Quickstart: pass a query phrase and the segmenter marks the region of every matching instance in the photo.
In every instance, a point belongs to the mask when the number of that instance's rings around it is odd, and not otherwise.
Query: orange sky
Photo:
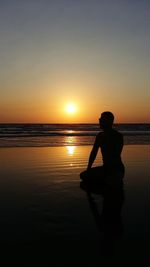
[[[17,122],[76,123],[96,123],[101,112],[109,110],[115,114],[116,122],[150,122],[149,104],[150,100],[150,84],[149,80],[150,60],[149,48],[150,44],[150,37],[149,3],[138,1],[107,1],[74,1],[70,0],[70,5],[66,4],[66,0],[56,1],[46,1],[46,5],[41,1],[14,1],[0,3],[0,29],[1,43],[0,56],[1,60],[0,73],[0,122]],[[77,111],[73,114],[66,113],[65,108],[70,101],[77,106]]]

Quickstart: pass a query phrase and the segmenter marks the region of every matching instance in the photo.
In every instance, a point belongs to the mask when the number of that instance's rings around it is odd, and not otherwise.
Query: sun
[[[75,104],[71,103],[67,104],[65,109],[66,111],[66,112],[71,114],[72,112],[72,114],[76,112],[76,108]]]

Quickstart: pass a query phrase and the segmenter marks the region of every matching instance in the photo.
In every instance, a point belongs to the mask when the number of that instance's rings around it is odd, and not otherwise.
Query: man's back
[[[98,134],[96,140],[97,138],[98,146],[100,147],[102,155],[104,165],[107,166],[118,167],[121,163],[122,165],[121,158],[121,153],[123,146],[123,138],[122,134],[117,131],[113,129],[109,129],[109,131],[105,131],[101,132]]]

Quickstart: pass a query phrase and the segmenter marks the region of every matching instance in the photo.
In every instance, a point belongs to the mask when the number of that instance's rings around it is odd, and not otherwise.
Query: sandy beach
[[[32,258],[33,262],[42,262],[44,266],[132,266],[147,266],[148,262],[149,251],[150,233],[149,229],[150,219],[149,211],[150,205],[150,199],[149,195],[150,189],[149,169],[150,145],[125,145],[123,153],[123,159],[126,170],[124,181],[124,188],[125,200],[122,209],[122,214],[123,232],[122,236],[113,243],[113,252],[110,256],[105,250],[105,256],[103,248],[105,240],[103,233],[99,231],[92,213],[86,193],[80,187],[80,182],[79,173],[86,168],[87,161],[91,146],[80,146],[32,148],[0,148],[0,200],[1,214],[0,221],[1,251],[3,251],[3,266],[10,266],[15,263],[21,266],[29,266],[29,258]],[[100,213],[102,208],[103,197],[99,195],[92,195]],[[102,164],[101,156],[99,155],[94,165]]]

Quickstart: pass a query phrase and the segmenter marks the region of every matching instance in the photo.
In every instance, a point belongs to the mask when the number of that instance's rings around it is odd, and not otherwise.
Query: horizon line
[[[80,123],[76,122],[68,122],[64,123],[66,122],[60,123],[62,122],[52,122],[54,123],[48,122],[0,122],[0,125],[5,124],[100,124],[97,122],[98,123],[94,122],[78,122]],[[114,122],[114,126],[116,124],[150,124],[150,122],[142,122],[138,121],[140,122]]]

